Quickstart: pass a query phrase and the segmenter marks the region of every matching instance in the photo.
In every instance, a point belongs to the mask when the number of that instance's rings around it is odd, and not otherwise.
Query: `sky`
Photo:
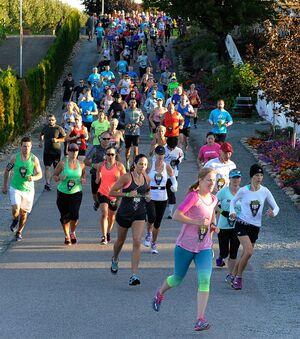
[[[66,3],[81,10],[85,9],[83,8],[85,7],[81,4],[81,0],[60,0],[64,3]]]

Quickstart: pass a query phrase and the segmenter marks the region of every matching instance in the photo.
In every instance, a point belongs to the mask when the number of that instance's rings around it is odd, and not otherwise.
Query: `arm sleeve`
[[[183,202],[179,205],[177,209],[181,212],[184,213],[186,213],[191,207],[195,205],[195,204],[198,200],[198,193],[196,192],[190,192],[186,197]]]
[[[276,202],[271,192],[267,189],[266,188],[267,200],[268,204],[270,205],[273,211],[275,217],[279,212],[279,207]]]

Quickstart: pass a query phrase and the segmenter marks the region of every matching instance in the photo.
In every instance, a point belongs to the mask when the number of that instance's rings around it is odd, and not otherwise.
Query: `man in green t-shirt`
[[[18,223],[20,224],[16,235],[16,241],[22,241],[22,233],[26,223],[27,213],[31,212],[34,199],[34,182],[42,178],[42,172],[38,158],[31,153],[32,141],[30,137],[23,137],[21,141],[21,151],[12,156],[6,167],[4,174],[3,194],[7,194],[8,190],[8,181],[11,169],[13,169],[13,174],[9,190],[11,204],[12,206],[12,212],[13,220],[10,228],[13,233]]]
[[[99,137],[102,133],[106,131],[110,128],[110,124],[105,115],[105,113],[103,110],[99,110],[98,116],[98,120],[96,120],[92,123],[91,127],[93,139],[93,145],[100,145]]]

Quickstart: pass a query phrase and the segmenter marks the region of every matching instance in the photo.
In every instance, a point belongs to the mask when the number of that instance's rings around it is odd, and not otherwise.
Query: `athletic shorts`
[[[78,156],[85,156],[86,154],[86,150],[80,149],[79,148]]]
[[[190,127],[186,128],[182,128],[180,131],[180,133],[186,136],[186,137],[190,137]]]
[[[10,186],[9,191],[9,193],[11,205],[15,205],[19,206],[22,210],[27,212],[30,213],[32,209],[34,198],[34,189],[30,191],[21,191],[14,188]]]
[[[226,137],[226,133],[223,133],[219,134],[215,134],[215,140],[217,143],[224,142],[225,142]]]
[[[137,215],[131,215],[133,216],[129,219],[130,218],[123,218],[122,215],[121,215],[117,213],[116,218],[116,220],[119,226],[126,228],[130,228],[131,227],[133,222],[135,221],[139,221],[141,220],[145,221],[146,219],[146,214],[145,212]]]
[[[60,160],[61,155],[59,154],[50,154],[44,153],[43,156],[43,160],[44,166],[49,166],[49,167],[53,165],[54,169],[55,168]]]
[[[233,227],[229,229],[220,229],[220,231],[218,234],[219,247],[220,257],[224,259],[228,257],[228,254],[230,259],[236,259],[240,243],[238,239],[235,231]]]
[[[91,129],[92,122],[82,122],[82,123],[87,129],[89,133]]]
[[[91,176],[91,190],[93,195],[96,194],[97,194],[100,184],[101,183],[97,184],[96,185],[96,180],[97,170],[95,168],[91,168],[90,172]]]
[[[98,200],[99,204],[103,204],[104,203],[108,204],[108,208],[112,211],[116,211],[118,207],[118,203],[117,200],[110,200],[107,196],[103,195],[102,194],[98,192],[97,195]]]
[[[252,244],[253,243],[254,244],[258,238],[259,230],[260,232],[260,227],[254,226],[256,225],[249,224],[243,221],[238,219],[235,224],[235,231],[237,236],[239,237],[244,236],[248,236]]]
[[[139,136],[137,135],[125,135],[125,146],[127,149],[131,147],[132,146],[138,146],[139,142]]]

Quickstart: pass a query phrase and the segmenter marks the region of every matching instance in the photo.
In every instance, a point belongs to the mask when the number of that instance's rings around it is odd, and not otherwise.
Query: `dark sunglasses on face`
[[[108,153],[105,155],[110,156],[115,156],[115,154],[113,153]]]
[[[102,138],[102,140],[110,140],[112,138]]]

